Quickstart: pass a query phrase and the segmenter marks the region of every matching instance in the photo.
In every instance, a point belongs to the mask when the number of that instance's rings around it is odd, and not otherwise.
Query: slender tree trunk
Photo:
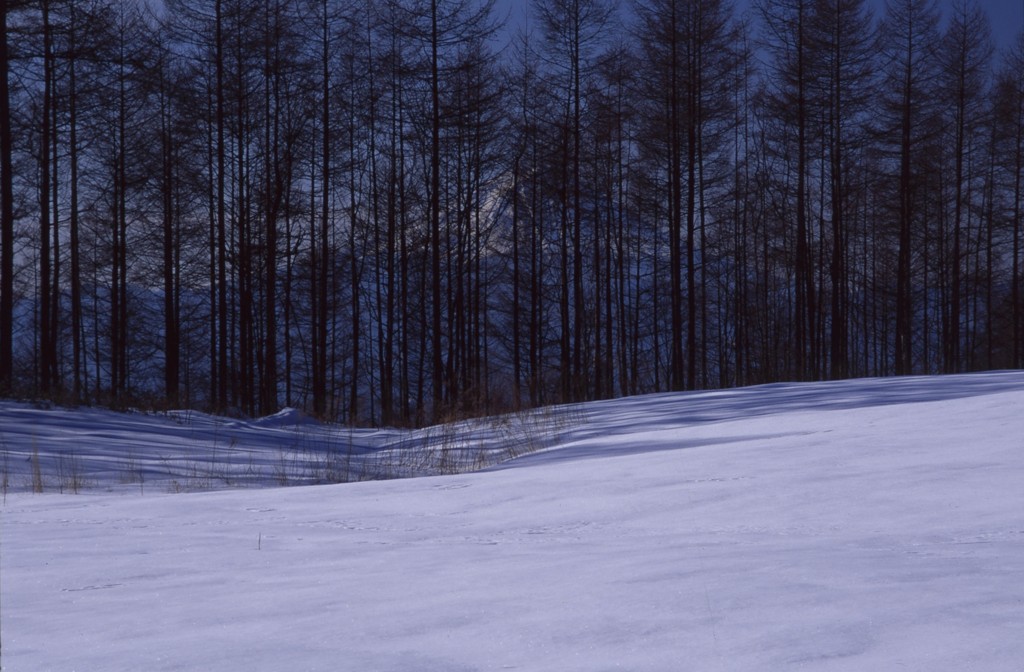
[[[49,0],[42,0],[44,40],[44,79],[43,108],[41,118],[41,138],[39,154],[39,202],[40,210],[39,297],[39,389],[45,395],[52,391],[53,380],[50,365],[51,335],[51,289],[50,188],[51,110],[53,105],[51,25],[49,19]]]
[[[0,394],[8,394],[13,387],[14,291],[14,204],[13,147],[10,124],[10,87],[8,81],[10,66],[10,55],[7,45],[7,2],[0,9]]]
[[[1017,368],[1024,367],[1024,331],[1022,331],[1021,282],[1020,264],[1022,213],[1022,178],[1024,178],[1024,91],[1018,83],[1015,98],[1015,135],[1014,158],[1013,230],[1012,271],[1012,337],[1013,367]]]
[[[11,112],[9,82],[9,58],[7,22],[8,12],[7,3],[0,3],[0,88],[0,394],[9,394],[13,387],[13,247],[14,240],[13,179]]]
[[[226,176],[225,111],[224,48],[222,0],[216,0],[215,9],[216,18],[215,57],[216,79],[216,122],[217,184],[216,197],[217,219],[217,313],[218,349],[217,398],[215,404],[216,410],[225,411],[228,405],[228,316],[227,293],[227,264],[226,189],[225,180]]]
[[[117,242],[114,263],[118,268],[117,276],[119,285],[117,293],[119,299],[116,322],[115,355],[117,359],[116,369],[118,373],[117,385],[114,391],[117,399],[123,399],[128,389],[128,338],[129,332],[128,323],[127,238],[127,196],[128,182],[127,167],[128,153],[127,130],[128,109],[126,41],[122,38],[120,43],[119,66],[118,122],[117,177],[117,216],[115,224],[115,235]]]
[[[995,352],[994,308],[995,278],[995,207],[996,151],[997,143],[994,127],[989,141],[988,154],[989,166],[985,191],[985,214],[986,246],[985,250],[986,262],[985,280],[986,350],[986,361],[985,368],[991,371],[996,365],[994,360]]]
[[[331,177],[330,83],[329,56],[330,51],[329,10],[328,1],[324,0],[322,7],[320,79],[321,78],[320,104],[321,186],[321,197],[318,235],[311,235],[313,248],[312,283],[314,308],[312,365],[313,399],[314,413],[319,417],[325,417],[327,412],[328,342],[328,286],[330,247],[329,240]]]
[[[430,228],[432,308],[431,319],[432,349],[432,394],[433,414],[434,420],[440,420],[444,412],[444,371],[442,347],[442,302],[441,251],[440,190],[440,133],[441,121],[439,65],[438,0],[431,0],[431,146],[430,169]]]
[[[282,20],[279,6],[275,4],[272,24],[271,17],[271,8],[267,7],[267,45],[266,49],[267,75],[265,85],[265,167],[265,216],[266,220],[265,245],[265,332],[263,352],[263,370],[261,374],[261,414],[269,414],[278,411],[277,299],[278,263],[277,255],[279,219],[283,191],[285,187],[282,174],[282,153],[280,133],[280,113],[281,107],[280,84],[281,79],[279,41],[271,38],[278,28],[276,24]]]
[[[807,184],[807,112],[805,62],[806,41],[805,32],[805,3],[801,1],[798,9],[797,44],[797,174],[796,215],[797,225],[796,238],[796,352],[797,377],[802,380],[813,376],[814,359],[808,354],[814,352],[814,287],[811,255],[808,243],[807,208],[806,198]]]
[[[70,286],[71,304],[73,367],[73,398],[76,403],[82,400],[83,392],[83,382],[82,377],[84,336],[82,314],[80,242],[79,237],[79,183],[78,126],[77,112],[78,108],[77,73],[77,27],[75,3],[71,3],[70,7],[69,56],[69,123],[70,205],[69,238],[71,262]],[[0,116],[4,116],[1,109]]]
[[[167,85],[165,74],[167,64],[160,64],[160,102],[162,153],[162,181],[161,185],[162,207],[164,314],[165,337],[165,393],[168,402],[174,405],[178,405],[180,378],[180,321],[176,309],[175,242],[173,198],[174,181],[173,162],[172,116],[169,107]]]
[[[848,376],[848,339],[846,287],[845,198],[843,179],[843,90],[841,40],[841,13],[837,8],[832,39],[834,43],[832,82],[831,128],[832,132],[831,173],[830,187],[832,218],[831,299],[831,332],[830,344],[831,376],[835,380]]]
[[[560,351],[561,403],[571,402],[573,389],[572,378],[571,330],[571,303],[570,252],[571,226],[569,208],[570,160],[569,151],[569,129],[565,127],[562,131],[562,146],[560,172],[561,184],[559,189],[560,211],[560,283],[559,287],[560,299]],[[566,122],[570,111],[566,109]]]
[[[293,192],[290,188],[286,191],[284,203],[284,218],[285,222],[284,237],[284,256],[285,276],[283,280],[283,304],[282,308],[283,322],[282,334],[283,338],[284,388],[285,399],[284,403],[288,407],[294,406],[293,387],[293,354],[292,325],[294,313],[293,293],[294,275],[294,259],[293,246],[295,242],[295,234],[293,230]],[[290,165],[289,171],[293,170],[294,166]]]
[[[950,319],[945,346],[944,373],[956,373],[960,367],[962,295],[962,236],[964,201],[964,188],[963,181],[964,169],[966,96],[964,70],[960,67],[957,84],[957,98],[955,116],[955,126],[954,159],[955,163],[954,188],[954,209],[951,284]]]
[[[59,170],[61,142],[59,137],[58,82],[56,46],[53,45],[51,36],[50,72],[51,84],[51,147],[52,155],[50,166],[52,176],[50,189],[52,224],[52,279],[50,285],[51,296],[50,303],[51,314],[49,320],[50,333],[47,340],[49,346],[46,352],[52,387],[55,392],[60,393],[62,385],[59,360],[61,313],[61,262],[60,211],[59,187],[61,183]]]
[[[216,185],[215,136],[214,123],[209,121],[206,126],[207,164],[207,177],[206,181],[207,199],[208,291],[208,346],[209,382],[207,406],[212,410],[219,410],[219,375],[218,352],[218,308],[217,304],[218,288],[217,276],[218,242],[217,231],[218,207]],[[210,120],[216,118],[213,87],[207,83],[207,109]]]
[[[911,229],[912,225],[911,162],[912,86],[913,68],[909,55],[912,51],[912,35],[908,40],[908,58],[905,74],[902,109],[899,193],[899,231],[896,308],[895,359],[895,371],[897,375],[909,375],[912,371],[911,351],[912,317],[911,272]]]
[[[512,308],[512,329],[513,381],[512,400],[513,410],[519,410],[521,399],[521,380],[522,376],[521,357],[521,321],[520,256],[520,223],[519,200],[521,157],[517,156],[513,161],[512,210],[512,279],[513,303]]]
[[[399,222],[398,182],[399,178],[399,141],[400,129],[398,125],[398,88],[397,73],[392,69],[389,149],[390,156],[388,170],[385,243],[383,247],[386,285],[381,288],[381,273],[376,273],[378,291],[378,314],[386,315],[384,320],[378,320],[380,385],[382,423],[387,426],[393,424],[395,391],[394,386],[395,365],[394,360],[396,321],[396,251]],[[354,118],[350,136],[355,136]],[[353,194],[352,209],[355,216],[355,203]],[[375,166],[375,159],[371,158],[371,164]],[[355,110],[355,99],[351,104]],[[379,232],[379,225],[373,228]],[[381,299],[382,288],[384,295]]]
[[[612,182],[619,159],[613,151],[612,137],[608,139],[609,162],[606,189],[606,213],[604,233],[604,263],[605,267],[604,280],[604,299],[605,303],[604,318],[605,340],[604,360],[597,363],[603,372],[604,387],[597,389],[597,398],[610,398],[614,396],[615,376],[615,366],[614,317],[613,313],[614,267],[612,256],[613,244],[613,226],[615,219],[613,188]]]
[[[540,199],[539,192],[540,188],[536,170],[530,180],[530,199],[531,227],[529,239],[530,243],[530,309],[528,329],[529,342],[528,347],[530,406],[535,407],[541,404],[543,397],[540,371],[541,367],[543,342],[540,332],[543,312],[543,295],[541,291],[541,277],[544,266],[541,256],[544,231],[544,217],[539,208]],[[530,144],[531,150],[530,166],[537,167],[539,159],[539,138],[533,137]]]
[[[669,98],[670,143],[669,148],[669,206],[668,210],[669,242],[671,332],[670,387],[673,391],[684,390],[686,384],[683,328],[682,297],[682,225],[683,215],[682,188],[682,164],[683,142],[681,135],[682,120],[681,99],[682,78],[679,49],[677,3],[673,1],[671,9],[671,44]]]
[[[399,229],[399,250],[400,284],[399,311],[401,316],[400,392],[401,415],[403,422],[409,423],[411,415],[409,403],[412,397],[410,367],[410,360],[412,356],[410,336],[410,329],[412,322],[412,315],[409,308],[410,294],[410,255],[408,247],[408,214],[406,190],[405,158],[405,135],[399,132],[398,143],[398,154],[399,170],[398,177],[399,191],[398,195],[399,203],[398,221]],[[399,87],[398,122],[398,129],[404,128],[404,116],[401,87]]]
[[[583,273],[582,231],[583,226],[582,215],[581,155],[582,124],[581,61],[580,30],[581,18],[578,11],[573,15],[573,51],[572,56],[573,94],[573,123],[572,127],[573,141],[572,165],[573,203],[572,232],[573,260],[573,343],[572,366],[573,390],[572,401],[580,401],[584,399],[587,386],[587,376],[583,368],[583,355],[585,312]]]
[[[699,72],[698,54],[699,46],[695,43],[700,40],[696,36],[688,42],[686,59],[687,71],[686,151],[687,179],[686,205],[687,329],[686,345],[687,353],[686,390],[694,390],[698,386],[697,363],[697,299],[696,266],[698,154],[698,131],[700,100],[700,94],[698,82]],[[691,32],[697,29],[696,9],[690,8],[692,15],[688,20]]]

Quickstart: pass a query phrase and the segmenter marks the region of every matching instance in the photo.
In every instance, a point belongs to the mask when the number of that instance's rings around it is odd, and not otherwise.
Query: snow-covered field
[[[158,416],[0,404],[0,467],[5,485],[0,538],[0,610],[4,670],[348,670],[357,671],[580,670],[923,670],[1024,671],[1024,372],[774,386],[609,401],[417,432],[353,432],[317,425],[289,413],[254,422],[233,422],[185,413]],[[350,484],[276,487],[342,480]]]

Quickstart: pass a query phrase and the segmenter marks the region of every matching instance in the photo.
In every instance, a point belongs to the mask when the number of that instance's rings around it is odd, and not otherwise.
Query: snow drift
[[[0,405],[5,478],[0,576],[4,664],[8,669],[59,670],[890,670],[1020,670],[1024,646],[1024,372],[769,386],[728,391],[633,398],[546,411],[542,419],[504,418],[421,432],[348,432],[281,418],[268,422],[232,423],[196,415],[162,417]],[[341,445],[366,478],[404,451],[482,456],[483,472],[296,488],[241,488],[247,468],[253,485],[273,486],[281,455],[341,453]],[[33,466],[74,454],[82,484],[77,496],[57,494],[69,481],[41,473],[43,494],[33,494]],[[174,475],[189,455],[218,469],[194,494],[172,494]],[[399,475],[436,472],[445,463],[420,459]]]

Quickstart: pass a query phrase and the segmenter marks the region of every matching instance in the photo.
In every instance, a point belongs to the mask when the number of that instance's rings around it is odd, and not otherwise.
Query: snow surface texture
[[[7,484],[2,523],[2,614],[4,670],[348,670],[356,671],[599,670],[1024,670],[1024,372],[767,386],[739,390],[634,398],[548,411],[543,432],[539,421],[508,418],[418,434],[338,432],[288,415],[250,423],[229,423],[199,416],[171,418],[0,405]],[[272,485],[281,456],[300,450],[315,467],[324,452],[352,455],[364,478],[384,463],[398,471],[425,473],[447,466],[433,453],[470,451],[482,466],[527,449],[538,451],[477,473],[297,488],[239,489],[247,469],[252,484]],[[225,488],[191,494],[169,494],[189,457],[197,461],[195,489]],[[38,471],[44,494],[32,494],[35,464],[49,464],[73,446],[77,467]],[[75,483],[66,474],[81,473],[79,496],[57,494]],[[317,475],[304,466],[288,483],[312,482]],[[400,450],[434,455],[404,461],[388,455]],[[515,448],[512,438],[524,425],[527,447]]]

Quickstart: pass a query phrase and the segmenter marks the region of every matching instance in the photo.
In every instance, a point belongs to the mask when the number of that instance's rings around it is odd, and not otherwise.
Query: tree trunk
[[[0,395],[10,394],[13,387],[13,255],[14,233],[12,136],[10,95],[8,74],[9,69],[8,31],[7,27],[8,3],[0,3],[0,88]]]
[[[441,122],[439,64],[438,0],[431,0],[431,60],[430,64],[431,78],[431,145],[430,168],[430,229],[432,306],[431,319],[432,349],[432,391],[433,419],[440,422],[445,411],[444,388],[444,371],[442,347],[442,298],[441,253],[440,188],[440,132]]]

